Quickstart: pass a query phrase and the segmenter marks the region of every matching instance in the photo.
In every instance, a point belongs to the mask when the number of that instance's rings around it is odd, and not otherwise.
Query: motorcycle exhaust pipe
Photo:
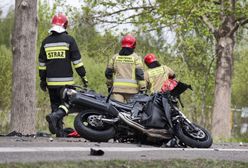
[[[159,130],[153,129],[147,129],[143,126],[135,122],[128,118],[126,114],[120,112],[119,115],[120,118],[126,123],[130,126],[137,129],[147,135],[154,138],[165,139],[170,139],[171,137],[171,136],[165,129],[163,132]]]
[[[71,101],[73,104],[77,104],[91,108],[97,109],[102,111],[105,112],[112,114],[114,117],[118,117],[118,113],[119,113],[117,109],[109,104],[110,103],[103,102],[99,100],[89,97],[86,96],[80,93],[77,93],[71,97]]]

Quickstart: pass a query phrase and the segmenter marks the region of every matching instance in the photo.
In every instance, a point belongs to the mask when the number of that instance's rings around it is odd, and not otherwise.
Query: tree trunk
[[[13,65],[13,73],[12,96],[12,104],[10,126],[10,131],[15,131],[19,132],[23,134],[31,134],[35,133],[35,125],[36,103],[36,47],[37,25],[37,0],[15,0],[15,12],[14,27],[12,39]]]
[[[214,137],[219,138],[229,138],[231,135],[231,81],[232,77],[233,59],[233,51],[235,42],[233,37],[224,36],[217,39],[216,53],[217,55],[217,66],[215,84],[216,82],[215,91],[215,97],[213,113],[212,124],[212,133]]]

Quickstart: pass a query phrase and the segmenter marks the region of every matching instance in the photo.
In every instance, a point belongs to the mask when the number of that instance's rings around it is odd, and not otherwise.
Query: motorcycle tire
[[[201,135],[194,135],[194,133],[190,133],[187,129],[183,127],[181,123],[177,123],[175,126],[175,133],[179,140],[187,146],[195,148],[207,148],[211,147],[213,141],[210,133],[204,128],[196,124],[193,124],[194,126],[198,128],[201,134]],[[199,137],[200,136],[202,137]]]
[[[113,126],[112,125],[108,125],[104,123],[101,124],[103,125],[99,128],[95,127],[91,124],[90,123],[88,119],[91,116],[96,116],[103,115],[103,113],[97,110],[89,109],[78,114],[75,118],[74,123],[74,127],[80,136],[90,141],[95,142],[106,142],[110,139],[114,137],[116,132]]]

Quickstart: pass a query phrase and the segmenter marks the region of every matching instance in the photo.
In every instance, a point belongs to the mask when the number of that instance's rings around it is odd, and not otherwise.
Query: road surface
[[[52,139],[48,137],[44,138],[20,137],[0,137],[0,163],[21,162],[53,161],[69,161],[92,160],[110,160],[114,159],[123,160],[150,160],[189,159],[200,159],[223,160],[231,160],[248,162],[248,144],[232,143],[214,144],[210,149],[186,148],[170,148],[156,147],[144,145],[116,143],[115,142],[103,143],[98,143],[88,142],[81,138],[54,138]],[[91,149],[104,151],[104,154],[100,156],[94,156],[89,154]]]

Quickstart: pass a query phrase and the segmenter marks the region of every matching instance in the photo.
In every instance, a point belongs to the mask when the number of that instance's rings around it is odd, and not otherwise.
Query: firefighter
[[[39,69],[40,83],[40,87],[45,93],[48,89],[50,100],[52,113],[49,114],[45,117],[49,125],[49,129],[52,134],[56,134],[57,138],[63,136],[62,130],[63,128],[63,124],[62,120],[68,111],[68,107],[63,104],[60,98],[60,90],[66,85],[70,85],[74,84],[72,64],[75,69],[78,75],[80,76],[85,87],[87,87],[88,83],[86,76],[86,73],[77,44],[72,36],[68,35],[67,31],[68,19],[63,13],[59,13],[54,15],[52,19],[52,26],[49,31],[50,35],[43,40],[40,50],[39,57]]]
[[[165,81],[170,78],[175,78],[175,74],[174,74],[173,70],[165,65],[162,65],[158,62],[156,57],[155,54],[151,53],[149,53],[144,57],[144,61],[148,68],[148,69],[145,73],[145,77],[147,85],[147,89],[150,95],[151,94],[156,92],[160,92],[163,84],[164,82]]]
[[[140,92],[144,92],[146,88],[144,78],[144,71],[143,67],[142,58],[139,56],[134,52],[136,45],[136,38],[129,34],[125,36],[124,36],[121,41],[121,46],[122,48],[117,55],[116,53],[109,62],[106,69],[105,74],[106,79],[107,77],[107,86],[109,91],[113,86],[112,94],[112,98],[118,101],[123,102],[127,102],[128,99],[135,94],[139,93]]]

